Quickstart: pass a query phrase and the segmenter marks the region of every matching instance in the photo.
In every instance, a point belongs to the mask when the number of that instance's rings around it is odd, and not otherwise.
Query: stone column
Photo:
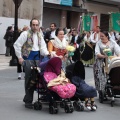
[[[67,13],[67,11],[63,11],[65,10],[61,11],[61,16],[60,27],[64,28],[65,27],[66,27]]]

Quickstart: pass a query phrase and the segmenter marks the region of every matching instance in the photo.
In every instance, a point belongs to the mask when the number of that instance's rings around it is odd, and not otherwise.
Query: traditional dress
[[[65,59],[64,59],[67,52],[66,48],[68,44],[65,38],[64,37],[62,41],[57,37],[56,36],[54,40],[50,40],[48,44],[48,51],[50,52],[51,56],[52,57],[56,57],[63,56],[62,63],[63,63],[63,67],[65,67],[64,63],[65,61]]]
[[[86,37],[88,36],[86,35],[83,40],[84,44],[83,47],[83,51],[81,53],[82,62],[86,65],[88,65],[93,64],[94,60],[94,52],[93,47],[90,43],[90,37]]]
[[[94,71],[94,77],[96,89],[99,91],[101,90],[104,91],[105,89],[106,80],[106,76],[104,72],[104,66],[103,65],[104,59],[100,58],[96,58],[93,69]],[[107,47],[108,48],[111,50],[112,54],[113,57],[115,53],[117,56],[120,55],[120,49],[119,45],[115,42],[114,41],[110,41],[110,44],[108,45],[103,44],[101,41],[102,40],[99,40],[96,45],[95,50],[95,55],[97,56],[99,54],[103,54],[104,55],[103,49],[104,51]]]

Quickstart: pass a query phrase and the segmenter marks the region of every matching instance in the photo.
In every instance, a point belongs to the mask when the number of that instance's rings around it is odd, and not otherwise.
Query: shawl
[[[52,43],[55,48],[62,49],[66,49],[67,43],[66,39],[64,37],[62,41],[56,36],[54,40],[51,40]]]

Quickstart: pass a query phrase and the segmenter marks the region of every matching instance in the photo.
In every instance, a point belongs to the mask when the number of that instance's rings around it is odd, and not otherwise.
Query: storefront
[[[50,23],[55,22],[57,25],[57,27],[64,27],[62,28],[66,27],[71,28],[69,27],[76,28],[77,28],[79,20],[80,15],[85,12],[87,12],[87,10],[85,9],[83,9],[79,6],[75,7],[77,6],[73,6],[73,1],[71,0],[56,0],[56,3],[55,0],[44,0],[43,7],[43,25],[46,29],[47,28],[50,26]]]

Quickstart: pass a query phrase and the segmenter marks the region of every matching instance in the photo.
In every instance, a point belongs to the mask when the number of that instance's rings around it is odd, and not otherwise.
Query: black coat
[[[11,47],[13,44],[13,32],[7,31],[4,37],[4,38],[6,41],[5,45],[7,46],[5,47]]]
[[[51,39],[51,31],[49,31],[45,33],[44,38],[45,42],[48,43]]]

